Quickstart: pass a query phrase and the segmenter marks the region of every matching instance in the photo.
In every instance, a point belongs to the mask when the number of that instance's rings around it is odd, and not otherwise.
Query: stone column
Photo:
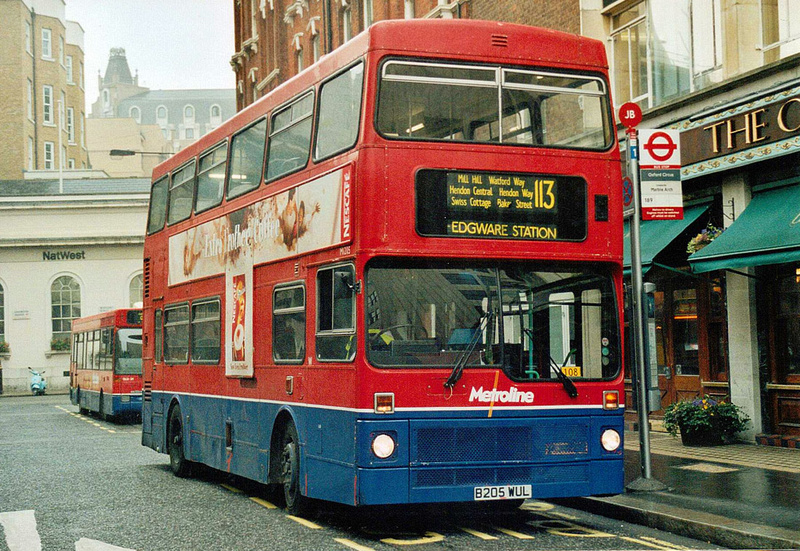
[[[762,422],[757,332],[755,282],[753,278],[728,271],[726,275],[727,321],[728,330],[729,378],[731,401],[742,408],[751,420],[750,428],[738,436],[752,442],[755,434],[763,431]],[[739,173],[724,177],[722,188],[723,210],[727,216],[733,210],[734,217],[738,218],[751,199],[751,191],[744,174]],[[754,272],[752,268],[743,268],[736,271],[752,275]],[[724,223],[727,228],[734,222],[726,217]],[[734,208],[730,208],[731,200]]]

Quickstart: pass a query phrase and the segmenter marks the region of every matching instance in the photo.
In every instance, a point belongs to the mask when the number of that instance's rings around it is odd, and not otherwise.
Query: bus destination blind
[[[576,241],[586,237],[586,184],[581,178],[549,175],[429,170],[420,170],[416,180],[417,202],[417,230],[421,235],[455,237],[533,240]]]

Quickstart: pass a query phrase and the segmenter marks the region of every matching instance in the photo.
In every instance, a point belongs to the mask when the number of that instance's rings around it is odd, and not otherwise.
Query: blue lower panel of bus
[[[623,491],[623,449],[607,453],[600,445],[601,433],[610,428],[623,435],[622,411],[609,412],[594,408],[569,410],[528,409],[495,411],[490,419],[484,411],[412,411],[383,416],[349,410],[191,395],[172,395],[155,392],[144,406],[143,443],[166,454],[166,428],[171,406],[179,403],[183,415],[187,458],[264,483],[269,482],[270,456],[281,452],[271,444],[275,418],[292,419],[299,435],[301,456],[300,483],[305,496],[353,505],[368,505],[458,501],[473,501],[476,487],[530,487],[532,497],[541,498],[615,494]],[[391,437],[396,445],[393,455],[381,460],[370,451],[373,439],[383,433]]]
[[[71,388],[70,395],[72,404],[77,405],[82,409],[98,412],[111,416],[138,414],[142,412],[142,395],[140,392],[127,394],[101,394],[101,392],[82,389],[79,392]]]

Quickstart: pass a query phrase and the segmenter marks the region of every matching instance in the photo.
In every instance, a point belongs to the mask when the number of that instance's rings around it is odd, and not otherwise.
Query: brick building
[[[63,0],[0,0],[0,20],[2,24],[0,35],[0,133],[3,137],[3,146],[0,150],[0,179],[21,179],[24,172],[38,170],[57,170],[60,163],[63,168],[87,168],[88,155],[85,145],[85,112],[83,30],[79,23],[65,20],[65,5]]]

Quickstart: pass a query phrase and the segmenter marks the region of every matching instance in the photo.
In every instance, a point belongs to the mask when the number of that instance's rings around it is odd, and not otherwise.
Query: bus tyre
[[[299,439],[294,425],[291,421],[286,424],[283,434],[281,452],[281,480],[286,509],[290,513],[294,515],[307,514],[310,510],[309,499],[302,495],[299,474]]]
[[[180,407],[176,406],[172,410],[169,417],[167,439],[168,437],[168,452],[170,460],[170,467],[173,473],[179,477],[190,477],[192,469],[192,463],[185,458],[183,439],[182,417]]]

